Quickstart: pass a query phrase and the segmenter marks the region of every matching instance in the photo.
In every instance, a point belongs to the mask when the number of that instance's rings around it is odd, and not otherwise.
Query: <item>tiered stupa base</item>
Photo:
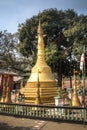
[[[25,99],[25,103],[29,104],[41,104],[50,105],[55,103],[55,101],[54,97],[58,96],[57,95],[58,89],[56,82],[40,82],[39,86],[36,82],[27,82],[26,86],[24,90]],[[37,100],[39,100],[39,103],[38,102]]]

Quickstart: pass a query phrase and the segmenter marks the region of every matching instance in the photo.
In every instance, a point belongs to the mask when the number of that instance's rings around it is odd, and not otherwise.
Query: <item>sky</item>
[[[87,15],[87,0],[0,0],[0,31],[2,31],[7,30],[8,32],[13,33],[17,32],[18,26],[20,24],[25,22],[27,18],[28,19],[32,17],[32,16],[36,15],[40,12],[41,12],[46,9],[53,8],[57,8],[59,10],[63,9],[61,10],[74,9],[78,14],[82,14]]]

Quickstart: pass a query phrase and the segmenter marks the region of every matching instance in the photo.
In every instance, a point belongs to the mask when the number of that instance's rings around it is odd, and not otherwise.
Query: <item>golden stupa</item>
[[[54,99],[55,96],[57,96],[58,88],[57,83],[53,76],[51,69],[47,64],[45,60],[44,46],[43,33],[41,23],[39,19],[39,24],[37,32],[38,36],[38,45],[37,60],[35,65],[32,69],[30,76],[27,82],[23,91],[25,92],[23,92],[25,96],[25,103],[32,104],[54,104],[55,100]]]
[[[72,106],[79,107],[81,106],[81,104],[77,94],[77,84],[75,74],[75,69],[74,71],[74,88],[73,89],[74,93],[73,91],[72,102]]]

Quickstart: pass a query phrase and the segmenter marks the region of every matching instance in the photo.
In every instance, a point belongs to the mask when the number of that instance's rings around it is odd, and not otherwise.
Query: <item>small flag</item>
[[[85,61],[85,53],[82,53],[80,63],[80,70],[83,70],[84,65]]]

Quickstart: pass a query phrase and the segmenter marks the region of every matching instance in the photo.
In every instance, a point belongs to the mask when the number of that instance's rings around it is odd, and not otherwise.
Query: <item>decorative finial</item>
[[[39,23],[38,27],[37,34],[42,34],[43,36],[43,32],[41,24],[41,19],[39,17]]]

